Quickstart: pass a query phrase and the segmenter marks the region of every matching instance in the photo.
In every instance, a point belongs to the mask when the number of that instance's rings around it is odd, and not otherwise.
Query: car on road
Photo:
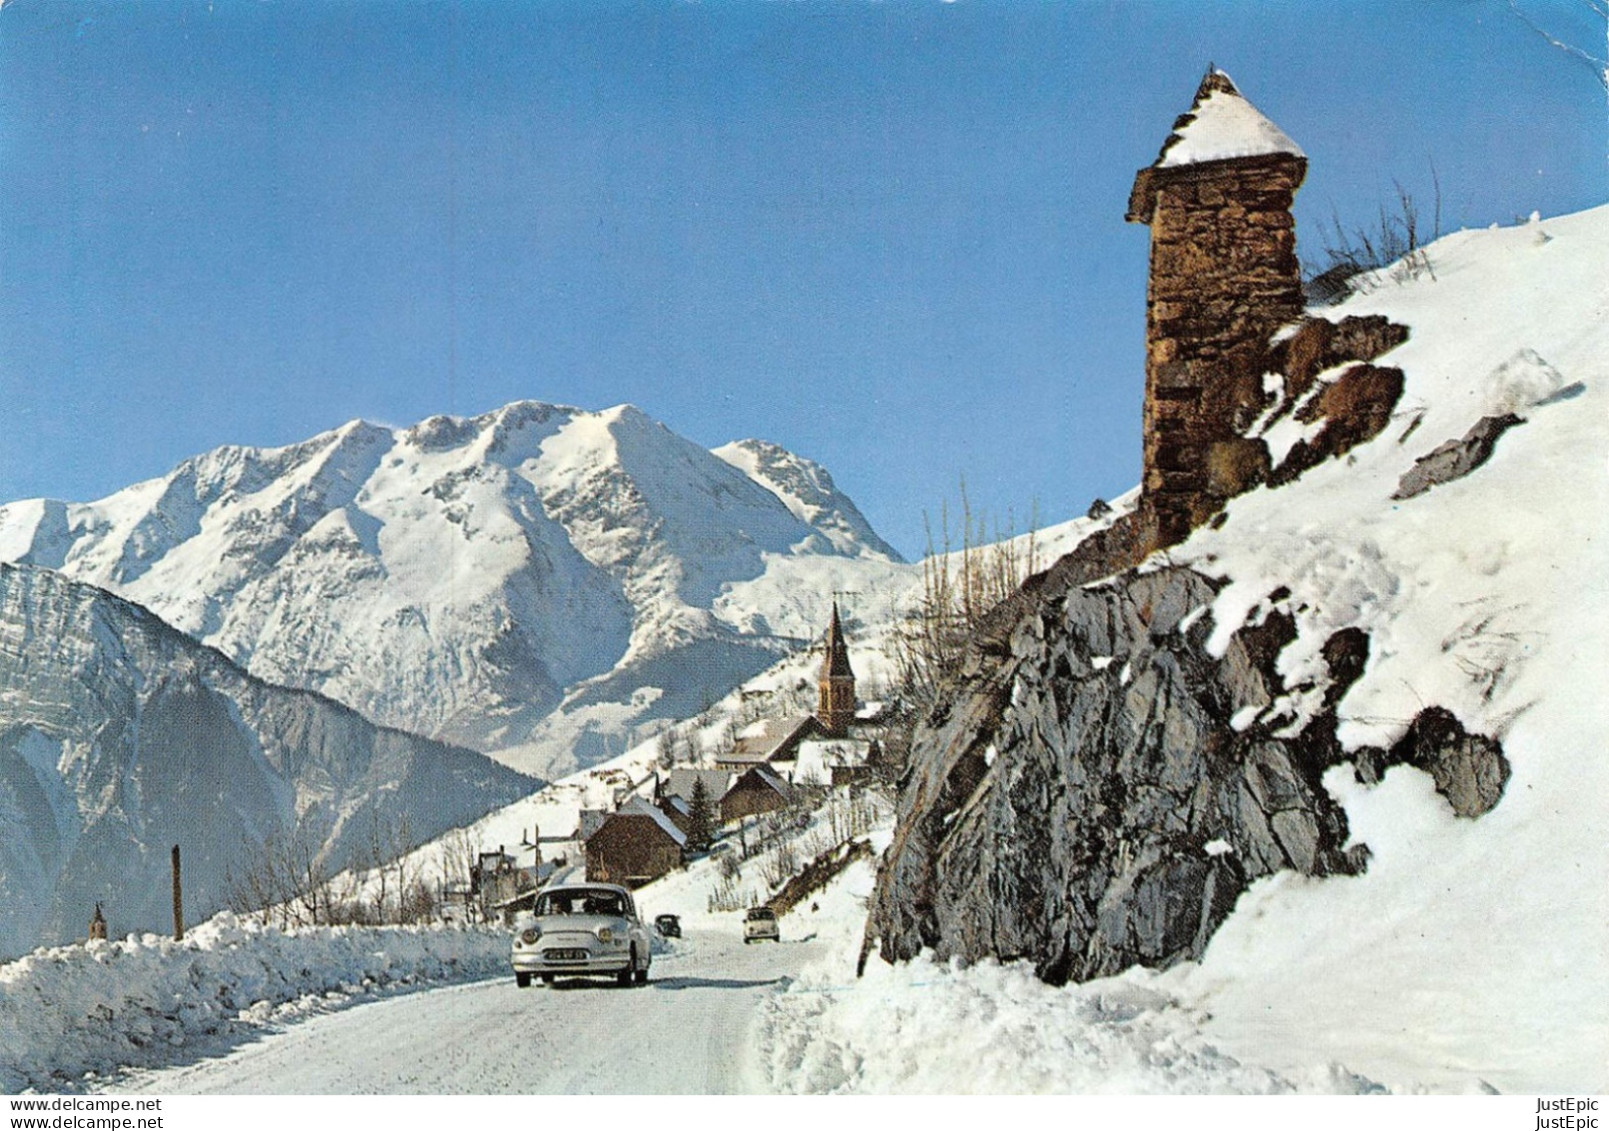
[[[647,983],[651,960],[650,933],[639,917],[633,898],[626,888],[608,883],[560,884],[539,892],[532,913],[518,920],[511,950],[511,962],[518,987],[528,987],[535,976],[550,984],[559,976],[613,975],[622,986]]]
[[[769,906],[759,906],[748,910],[745,917],[744,928],[744,940],[746,944],[767,939],[780,942],[780,930],[775,912]]]
[[[654,926],[662,938],[681,938],[682,932],[679,916],[667,913],[658,915],[654,921]]]

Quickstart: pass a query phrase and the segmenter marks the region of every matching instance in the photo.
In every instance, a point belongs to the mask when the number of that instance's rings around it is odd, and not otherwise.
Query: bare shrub
[[[792,840],[785,840],[778,844],[774,851],[767,856],[761,866],[761,877],[768,890],[775,891],[793,877],[799,866],[799,859]]]
[[[743,910],[755,904],[755,897],[752,889],[740,886],[738,877],[727,877],[723,876],[718,878],[710,893],[707,902],[707,910],[712,913]]]
[[[1320,229],[1324,247],[1313,269],[1306,274],[1304,285],[1309,301],[1322,304],[1336,301],[1350,293],[1375,285],[1362,282],[1370,274],[1395,263],[1390,279],[1396,282],[1427,275],[1434,279],[1434,271],[1422,245],[1441,236],[1441,193],[1438,176],[1432,165],[1433,205],[1429,237],[1427,241],[1417,200],[1400,183],[1394,180],[1395,200],[1380,204],[1378,217],[1372,225],[1346,226],[1335,212],[1328,230]]]
[[[1037,541],[1037,507],[1026,536],[1014,537],[1010,515],[1004,530],[996,523],[991,542],[985,515],[973,513],[964,481],[961,488],[960,552],[954,552],[947,505],[941,509],[941,542],[935,549],[931,522],[927,525],[928,544],[923,563],[923,593],[893,636],[893,697],[896,714],[887,742],[896,767],[901,761],[914,723],[937,702],[945,685],[958,671],[969,642],[985,618],[1040,568]]]

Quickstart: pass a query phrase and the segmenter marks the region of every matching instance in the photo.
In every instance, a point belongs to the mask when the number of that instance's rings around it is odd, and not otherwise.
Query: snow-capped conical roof
[[[1305,158],[1305,154],[1296,143],[1243,96],[1227,73],[1212,66],[1204,77],[1189,111],[1178,119],[1153,167],[1160,168],[1188,165],[1235,158],[1282,154]]]

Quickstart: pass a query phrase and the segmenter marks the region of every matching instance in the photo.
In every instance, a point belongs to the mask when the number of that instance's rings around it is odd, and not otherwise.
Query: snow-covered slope
[[[897,552],[880,538],[848,497],[839,492],[828,471],[816,462],[796,455],[773,443],[751,439],[732,443],[714,450],[713,454],[740,470],[776,495],[796,518],[822,532],[839,551],[853,556],[866,549],[892,560],[900,560]]]
[[[338,868],[367,850],[374,829],[426,839],[529,792],[538,784],[474,752],[372,725],[353,711],[316,694],[269,686],[135,605],[47,570],[0,564],[0,894],[0,955],[17,954],[38,944],[84,937],[93,908],[101,902],[113,933],[170,927],[169,850],[181,846],[186,906],[192,919],[219,909],[235,879],[255,870],[265,841],[297,841]]]
[[[1316,882],[1285,874],[1252,889],[1196,966],[1174,972],[1178,990],[1212,1013],[1211,1032],[1276,1064],[1330,1057],[1387,1084],[1530,1091],[1609,1090],[1609,885],[1609,715],[1600,702],[1609,623],[1609,206],[1506,229],[1456,233],[1429,247],[1425,265],[1386,269],[1326,318],[1383,312],[1412,333],[1389,357],[1407,376],[1396,420],[1378,439],[1280,489],[1257,491],[1234,501],[1223,529],[1201,532],[1173,555],[1231,580],[1212,612],[1224,634],[1277,585],[1289,586],[1301,636],[1280,659],[1295,685],[1332,629],[1358,624],[1372,639],[1368,668],[1339,705],[1346,747],[1391,741],[1426,703],[1445,705],[1471,730],[1500,736],[1514,773],[1497,808],[1477,821],[1455,818],[1416,769],[1395,767],[1375,789],[1361,787],[1343,767],[1325,778],[1372,857],[1364,876]],[[1416,497],[1394,500],[1402,475],[1437,446],[1462,438],[1480,418],[1517,413],[1485,465]]]
[[[358,421],[282,450],[225,447],[187,461],[169,474],[86,505],[32,499],[0,508],[0,560],[45,566],[135,600],[269,681],[327,693],[381,723],[490,751],[521,769],[550,772],[600,759],[646,719],[685,717],[770,663],[825,622],[831,588],[875,589],[904,568],[820,467],[771,446],[747,441],[718,458],[626,405],[598,413],[524,401],[473,419],[436,417],[399,432]],[[731,600],[730,590],[781,569],[789,573],[790,605],[780,612]]]

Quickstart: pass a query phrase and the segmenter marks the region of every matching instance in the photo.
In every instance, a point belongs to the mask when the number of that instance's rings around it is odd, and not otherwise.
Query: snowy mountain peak
[[[0,560],[45,566],[127,597],[272,682],[322,691],[380,722],[489,751],[520,746],[511,762],[542,770],[603,757],[611,739],[650,717],[687,715],[824,624],[830,592],[858,569],[886,570],[897,558],[820,468],[770,445],[743,468],[685,439],[629,404],[596,412],[523,400],[474,417],[435,416],[400,430],[358,420],[281,449],[228,446],[188,459],[168,474],[85,505],[32,499],[0,507]],[[784,588],[762,583],[776,569],[835,562],[819,593],[786,593],[786,613],[769,606]],[[557,709],[575,724],[567,729],[548,717]],[[688,648],[704,658],[684,664]]]
[[[715,449],[713,454],[740,470],[777,497],[796,518],[826,533],[835,547],[844,553],[867,549],[894,562],[903,560],[895,550],[878,536],[852,501],[840,492],[826,468],[769,441],[747,438]]]

